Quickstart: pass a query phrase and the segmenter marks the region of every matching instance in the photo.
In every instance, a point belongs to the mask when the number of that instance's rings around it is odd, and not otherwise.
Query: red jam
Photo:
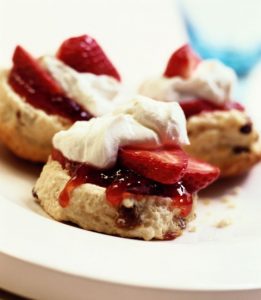
[[[61,207],[66,207],[69,203],[71,191],[75,188],[84,183],[92,183],[106,188],[106,197],[108,202],[115,207],[120,207],[121,203],[127,194],[135,195],[135,199],[138,200],[142,198],[141,195],[150,195],[173,198],[172,199],[173,208],[180,208],[180,217],[187,217],[191,211],[193,202],[192,195],[188,193],[181,181],[170,185],[162,184],[146,178],[138,174],[131,170],[124,167],[118,163],[112,168],[108,169],[97,169],[88,165],[71,161],[64,157],[60,151],[54,149],[52,153],[52,159],[58,161],[64,169],[68,170],[71,179],[67,183],[60,195],[59,199]],[[124,211],[124,214],[130,215],[130,212]]]
[[[163,240],[171,240],[176,239],[179,235],[176,234],[178,233],[172,232],[168,232],[164,234]]]

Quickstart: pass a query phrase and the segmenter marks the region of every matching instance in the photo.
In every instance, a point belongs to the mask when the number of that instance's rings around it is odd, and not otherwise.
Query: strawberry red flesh
[[[189,156],[187,168],[185,174],[182,179],[182,181],[187,190],[191,193],[197,192],[202,189],[206,187],[216,180],[219,177],[220,173],[220,169],[207,163],[190,157]]]
[[[232,109],[235,109],[240,111],[244,111],[244,108],[240,103],[236,102],[228,102],[224,105],[217,105],[210,101],[201,99],[194,99],[186,101],[180,102],[180,106],[181,106],[187,119],[192,116],[197,115],[201,113],[215,111],[221,110],[222,111],[228,111]]]
[[[201,60],[200,58],[193,50],[188,44],[186,44],[173,53],[169,60],[165,71],[164,74],[165,77],[170,77],[179,76],[183,78],[188,78],[191,74],[192,72],[197,66]]]
[[[244,110],[245,112],[245,109],[243,105],[238,102],[232,101],[230,101],[226,103],[224,107],[224,110],[228,110],[235,109],[243,112]]]
[[[187,162],[188,158],[184,151],[179,148],[162,149],[154,150],[139,150],[128,148],[119,150],[119,157],[122,164],[127,167],[131,169],[145,177],[156,181],[165,184],[171,184],[175,183],[181,179],[185,172],[187,166]]]
[[[118,80],[120,80],[120,76],[118,72],[96,40],[91,37],[87,35],[82,35],[82,36],[70,38],[64,41],[60,47],[57,53],[57,57],[65,63],[79,72],[87,72],[92,73],[98,75],[108,75],[113,77]]]
[[[93,116],[74,101],[66,96],[61,88],[45,69],[44,70],[36,59],[35,59],[21,47],[17,45],[13,57],[13,67],[10,72],[9,77],[9,83],[15,92],[24,97],[27,102],[36,108],[44,110],[47,114],[59,115],[73,121],[80,120],[87,120]]]
[[[223,110],[223,107],[217,105],[212,102],[206,100],[200,99],[191,99],[193,100],[183,101],[185,102],[180,102],[180,105],[183,110],[186,117],[187,118],[191,117],[191,116],[199,114],[203,112],[206,112],[218,110]]]

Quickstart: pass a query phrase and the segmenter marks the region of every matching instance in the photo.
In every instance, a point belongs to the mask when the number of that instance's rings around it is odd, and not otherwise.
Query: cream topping
[[[56,58],[52,56],[44,56],[39,59],[41,64],[59,84],[65,92],[67,96],[71,98],[88,110],[93,116],[100,116],[111,111],[119,103],[124,100],[125,94],[126,92],[118,81],[112,77],[105,75],[97,75],[89,73],[79,73]]]
[[[146,80],[140,88],[140,93],[146,96],[148,96],[161,101],[175,101],[179,102],[188,99],[197,97],[205,99],[221,105],[231,100],[232,97],[233,87],[236,80],[236,76],[234,71],[217,60],[202,60],[188,79],[184,79],[180,77],[167,78],[162,76]]]
[[[109,114],[86,121],[76,122],[70,129],[57,133],[53,139],[53,146],[60,151],[70,160],[89,164],[98,168],[107,168],[112,166],[116,163],[119,147],[128,146],[143,148],[157,148],[166,145],[185,144],[189,143],[186,130],[186,122],[184,114],[178,103],[162,103],[143,96],[137,96],[124,105],[119,107]]]

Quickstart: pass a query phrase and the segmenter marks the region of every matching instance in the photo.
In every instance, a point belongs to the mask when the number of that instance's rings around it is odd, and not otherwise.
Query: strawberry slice
[[[26,51],[21,46],[17,46],[13,56],[13,67],[10,72],[8,82],[16,93],[25,98],[25,100],[33,106],[42,110],[49,114],[60,115],[73,121],[80,120],[88,120],[92,116],[84,108],[73,100],[67,97],[60,86],[49,74],[46,70],[42,68],[38,61],[35,59]]]
[[[186,44],[173,53],[169,60],[165,71],[164,74],[165,77],[170,77],[179,76],[184,78],[188,78],[201,60],[200,58],[193,50],[188,44]]]
[[[212,102],[206,100],[200,99],[192,99],[192,100],[181,102],[180,101],[180,105],[183,110],[186,117],[187,118],[191,117],[191,116],[199,114],[203,112],[207,112],[217,110],[223,110],[223,107],[215,104]]]
[[[164,149],[152,150],[137,150],[129,148],[125,148],[120,150],[119,155],[120,160],[123,165],[131,169],[147,178],[151,179],[164,184],[171,184],[175,183],[182,178],[185,172],[187,166],[187,162],[188,158],[184,151],[179,148]]]
[[[220,170],[216,167],[209,164],[193,158],[189,157],[188,162],[187,168],[185,174],[182,179],[182,181],[187,190],[191,193],[196,192],[204,188],[209,185],[218,178],[220,174]]]
[[[245,109],[243,105],[238,102],[234,101],[230,101],[226,103],[224,109],[227,110],[235,109],[241,111],[245,111]]]
[[[12,70],[16,73],[22,76],[22,80],[26,83],[30,84],[32,89],[40,91],[40,90],[44,93],[49,92],[47,93],[54,94],[59,94],[63,93],[62,89],[56,82],[40,65],[37,60],[32,57],[27,51],[20,46],[17,46],[14,52],[13,57],[13,62],[14,66]]]
[[[240,103],[236,102],[228,102],[224,105],[217,105],[210,101],[201,99],[193,99],[188,101],[180,102],[180,105],[182,108],[186,117],[187,118],[191,117],[191,116],[199,114],[203,112],[217,111],[218,110],[227,111],[233,109],[239,110],[240,111],[244,111],[244,108]]]
[[[87,35],[82,35],[82,36],[70,38],[64,41],[60,47],[57,53],[57,57],[65,63],[79,72],[87,72],[92,73],[98,75],[102,75],[102,74],[111,76],[120,81],[120,76],[116,69],[95,39]]]

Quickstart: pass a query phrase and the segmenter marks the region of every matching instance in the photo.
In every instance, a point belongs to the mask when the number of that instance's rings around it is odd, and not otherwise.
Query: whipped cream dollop
[[[58,132],[53,139],[53,144],[54,148],[62,152],[65,157],[71,160],[88,164],[98,168],[108,168],[114,165],[116,161],[119,148],[125,146],[144,148],[157,148],[165,145],[188,144],[189,142],[186,129],[186,122],[184,114],[178,103],[172,102],[162,103],[143,96],[137,96],[124,105],[119,107],[109,114],[86,121],[77,122],[68,130]]]
[[[221,105],[231,100],[232,97],[233,87],[236,81],[236,75],[234,71],[217,60],[203,60],[198,65],[189,78],[185,79],[177,76],[172,78],[168,78],[163,76],[146,80],[140,87],[140,93],[146,96],[148,96],[161,101],[177,101],[179,102],[188,99],[195,98],[202,98],[211,101],[216,104]]]
[[[41,64],[63,89],[67,96],[71,98],[79,104],[80,104],[90,112],[93,116],[100,116],[111,111],[117,105],[123,101],[126,93],[119,81],[110,76],[104,75],[97,75],[90,73],[80,73],[68,66],[58,59],[52,56],[44,56],[39,59]]]

